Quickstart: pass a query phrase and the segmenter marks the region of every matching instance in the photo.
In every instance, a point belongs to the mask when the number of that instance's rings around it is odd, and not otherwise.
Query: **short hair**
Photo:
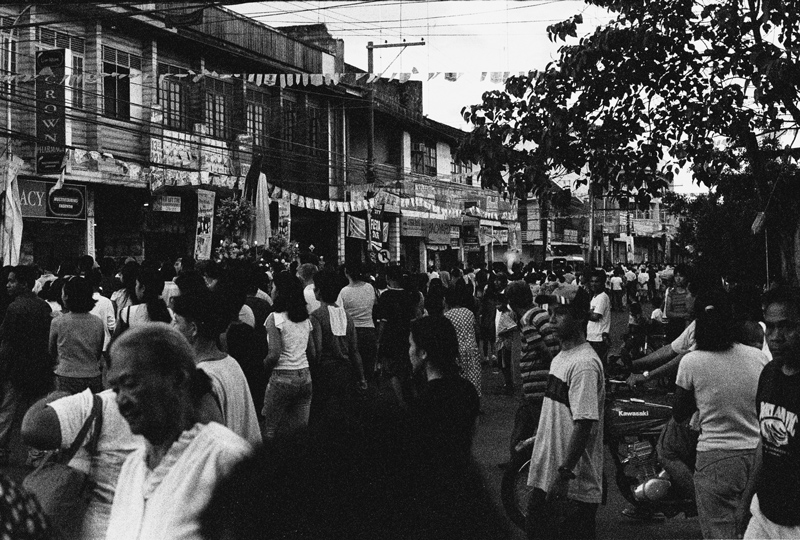
[[[765,311],[770,304],[783,304],[792,307],[796,312],[799,320],[800,318],[800,288],[790,286],[782,285],[769,290],[762,296],[762,306]]]
[[[115,358],[119,356],[121,350],[134,350],[138,356],[146,358],[154,371],[163,376],[174,377],[178,381],[189,384],[196,368],[193,349],[184,336],[178,330],[165,323],[156,322],[143,324],[131,328],[119,336],[112,344],[109,352],[112,366]]]
[[[590,272],[590,278],[594,277],[599,278],[604,284],[607,277],[605,273],[602,269],[595,269]]]
[[[687,280],[691,279],[691,267],[685,263],[681,263],[676,266],[672,275],[679,274],[687,278]]]
[[[191,270],[189,271],[183,272],[175,278],[174,282],[180,291],[180,295],[195,293],[208,290],[206,283],[199,271],[195,270]]]
[[[191,294],[182,294],[173,299],[173,311],[177,314],[190,320],[197,325],[200,336],[209,340],[216,340],[223,331],[227,328],[229,321],[223,308],[220,304],[219,297],[206,290],[195,292]]]
[[[533,296],[529,285],[523,281],[512,281],[505,290],[505,296],[509,305],[512,309],[517,308],[525,308],[531,306],[533,302]]]
[[[299,266],[297,270],[298,277],[305,282],[313,280],[314,276],[317,272],[317,267],[310,263],[306,263]]]
[[[35,285],[36,278],[35,271],[34,267],[26,265],[17,265],[11,270],[15,275],[17,281],[24,284],[27,288],[32,289]]]
[[[397,282],[401,282],[403,277],[403,270],[399,265],[393,264],[386,267],[386,279],[392,281]]]
[[[93,299],[93,287],[89,280],[83,277],[73,277],[66,280],[63,287],[63,291],[66,297],[65,305],[70,312],[83,313],[91,312],[97,301]]]
[[[181,264],[182,272],[191,271],[195,269],[196,262],[193,256],[183,256],[178,258]]]
[[[446,375],[457,375],[460,370],[457,360],[459,352],[458,338],[454,327],[451,321],[442,315],[436,315],[419,318],[411,322],[410,332],[417,348],[423,350],[427,353],[426,361]]]
[[[318,272],[313,276],[314,283],[319,293],[320,299],[327,304],[332,304],[336,302],[341,289],[340,282],[337,275],[333,272],[325,269],[324,271]]]

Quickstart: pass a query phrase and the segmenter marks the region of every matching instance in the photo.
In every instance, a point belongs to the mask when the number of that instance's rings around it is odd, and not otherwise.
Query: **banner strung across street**
[[[197,190],[198,201],[197,218],[197,228],[194,254],[195,260],[207,260],[211,258],[214,215],[215,196],[215,192],[202,190]]]

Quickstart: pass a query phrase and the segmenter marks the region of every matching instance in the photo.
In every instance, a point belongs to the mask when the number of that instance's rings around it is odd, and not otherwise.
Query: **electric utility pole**
[[[367,156],[368,165],[367,172],[367,182],[371,183],[375,181],[374,163],[374,144],[375,140],[374,107],[375,97],[374,86],[369,91],[369,112],[368,127],[369,131],[368,135]],[[375,44],[370,40],[367,45],[368,59],[368,72],[371,76],[374,72],[373,50],[381,48],[392,48],[401,47],[404,49],[409,46],[415,46],[426,45],[424,41],[408,43],[407,42],[397,43],[393,43]]]

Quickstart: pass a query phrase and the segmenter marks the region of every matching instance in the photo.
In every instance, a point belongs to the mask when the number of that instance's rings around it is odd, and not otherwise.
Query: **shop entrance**
[[[44,269],[49,269],[55,271],[58,265],[65,260],[75,260],[86,253],[86,222],[81,220],[36,219],[28,218],[23,221],[23,231],[20,260],[21,264],[35,264]]]

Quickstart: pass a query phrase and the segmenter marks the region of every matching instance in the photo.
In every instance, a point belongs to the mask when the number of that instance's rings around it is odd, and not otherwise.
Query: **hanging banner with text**
[[[36,173],[41,174],[58,174],[61,170],[64,157],[66,141],[65,116],[65,87],[63,82],[65,71],[65,49],[56,49],[36,52],[36,63],[37,75],[43,75],[35,80],[36,106]]]
[[[289,199],[278,199],[278,220],[277,235],[284,237],[288,243],[290,238],[291,226],[291,204]]]
[[[196,260],[207,260],[211,258],[214,215],[215,193],[211,191],[199,190],[197,192],[198,201],[196,241],[195,244],[194,256]]]
[[[381,218],[381,211],[374,211],[369,215],[370,229],[370,235],[371,247],[376,251],[383,249],[383,228]]]

